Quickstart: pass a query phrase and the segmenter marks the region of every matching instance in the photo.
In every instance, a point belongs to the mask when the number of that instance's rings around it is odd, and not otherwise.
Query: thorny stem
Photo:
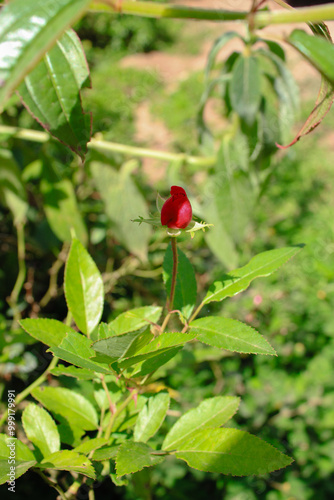
[[[173,266],[171,284],[170,294],[167,300],[166,307],[168,312],[162,324],[160,334],[163,333],[168,323],[172,313],[175,294],[176,283],[178,266],[178,257],[177,248],[176,237],[171,237],[171,243],[173,259]]]
[[[123,0],[121,4],[120,3],[122,14],[128,14],[151,17],[163,18],[186,19],[191,19],[221,21],[246,20],[248,13],[246,12],[213,9],[197,8],[179,5],[165,4],[160,4],[155,2],[143,1]],[[115,0],[101,0],[95,2],[90,10],[115,12]]]
[[[92,138],[90,142],[87,145],[88,149],[104,152],[114,152],[133,157],[141,158],[145,157],[169,162],[174,161],[182,161],[186,164],[196,167],[211,167],[215,165],[216,161],[216,156],[204,157],[191,156],[181,153],[172,153],[137,147]],[[47,132],[43,132],[4,125],[0,125],[0,134],[7,134],[13,137],[28,141],[40,143],[46,143],[52,138]]]
[[[317,22],[334,20],[334,7],[332,4],[309,7],[305,7],[286,11],[278,10],[251,12],[214,9],[196,8],[179,5],[165,4],[143,1],[123,0],[122,5],[122,13],[141,16],[160,18],[210,20],[219,22],[234,21],[240,21],[249,22],[250,16],[254,24],[254,28],[261,28],[274,24],[288,24],[298,22]],[[91,10],[96,11],[115,12],[111,1],[106,0],[103,2],[95,2]],[[274,0],[280,5],[287,6],[279,0]],[[261,1],[257,8],[261,6]]]
[[[24,223],[20,222],[16,224],[17,236],[17,244],[18,266],[19,268],[17,278],[15,284],[11,293],[7,300],[9,304],[13,311],[13,323],[18,322],[21,318],[20,309],[19,311],[18,302],[19,296],[25,281],[26,274],[25,255],[25,246]]]

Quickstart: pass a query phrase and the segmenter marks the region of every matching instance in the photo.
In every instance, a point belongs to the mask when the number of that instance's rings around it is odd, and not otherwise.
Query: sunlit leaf
[[[175,456],[186,461],[189,466],[199,470],[237,476],[265,474],[285,467],[292,463],[293,460],[280,452],[271,445],[252,435],[236,429],[230,429],[205,429],[193,434],[186,440],[178,444],[177,450]]]
[[[56,41],[68,27],[81,17],[90,4],[90,0],[12,0],[3,6],[0,13],[0,90],[0,111],[13,90],[15,90],[24,78],[37,64],[48,50],[54,45]]]
[[[81,331],[89,335],[97,325],[101,317],[103,309],[104,294],[102,277],[96,265],[93,260],[79,240],[73,239],[70,251],[65,268],[65,274],[64,287],[67,304],[77,325]]]
[[[225,424],[235,413],[239,407],[240,399],[236,397],[221,396],[204,400],[199,406],[190,410],[182,416],[177,421],[168,433],[163,443],[162,448],[165,449],[178,449],[178,444],[193,435],[204,429],[219,427]]]
[[[197,339],[212,346],[241,353],[247,353],[273,355],[277,354],[266,340],[255,330],[250,326],[235,319],[218,317],[206,317],[195,320],[190,325],[191,332],[195,334]]]
[[[87,143],[90,139],[91,127],[91,116],[84,113],[81,102],[80,91],[84,88],[90,86],[89,71],[81,43],[74,31],[70,30],[65,33],[56,43],[54,47],[48,52],[44,56],[37,66],[25,79],[18,89],[19,94],[24,104],[35,119],[51,134],[74,151],[83,159],[87,150]]]
[[[294,247],[285,247],[278,249],[270,250],[259,254],[252,258],[250,262],[245,266],[227,274],[219,281],[215,282],[209,289],[203,301],[204,305],[212,301],[220,301],[224,299],[235,295],[248,288],[252,280],[258,277],[268,276],[277,270],[282,265],[295,255],[301,250],[302,246],[298,246]]]

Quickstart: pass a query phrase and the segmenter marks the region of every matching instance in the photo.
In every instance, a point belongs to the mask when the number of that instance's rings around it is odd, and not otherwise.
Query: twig
[[[18,266],[19,268],[17,278],[11,293],[7,300],[8,304],[9,304],[13,311],[13,323],[18,322],[21,318],[21,314],[18,305],[18,301],[20,293],[24,284],[26,275],[25,254],[25,246],[24,223],[20,222],[16,224],[17,236],[17,244]]]
[[[161,327],[160,334],[164,332],[172,313],[175,294],[177,276],[178,264],[178,257],[177,248],[176,237],[171,237],[171,243],[173,259],[173,268],[172,273],[171,286],[169,298],[167,298],[166,307],[168,312],[165,318]]]

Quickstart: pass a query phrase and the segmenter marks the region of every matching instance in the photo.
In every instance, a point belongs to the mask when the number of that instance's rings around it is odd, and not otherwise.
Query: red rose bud
[[[170,228],[179,229],[183,229],[187,227],[191,221],[192,217],[192,208],[185,191],[182,187],[176,186],[172,186],[170,191],[171,197],[166,200],[162,207],[161,214],[161,224]]]

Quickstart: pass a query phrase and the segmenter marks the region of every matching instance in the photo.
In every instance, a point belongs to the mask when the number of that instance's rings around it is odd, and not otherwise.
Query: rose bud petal
[[[192,219],[192,208],[185,191],[182,187],[176,186],[172,186],[170,191],[171,197],[166,200],[162,208],[161,213],[161,224],[166,226],[170,228],[179,229],[183,229],[188,226]]]

